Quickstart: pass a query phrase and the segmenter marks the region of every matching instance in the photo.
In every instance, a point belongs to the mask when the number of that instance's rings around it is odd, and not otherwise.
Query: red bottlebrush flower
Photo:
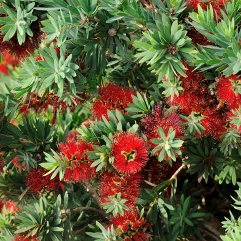
[[[114,105],[122,105],[124,109],[125,108],[127,107],[129,103],[132,103],[132,95],[135,95],[135,93],[134,89],[129,88],[116,85],[117,84],[110,83],[104,87],[100,88],[99,93],[103,101],[108,101],[113,102]],[[119,103],[116,102],[121,102]]]
[[[202,136],[206,136],[210,135],[217,139],[219,139],[226,131],[226,115],[222,113],[214,107],[213,107],[205,110],[203,113],[204,118],[200,121],[202,125],[205,129],[202,134]]]
[[[121,193],[121,198],[127,200],[125,204],[127,206],[132,208],[136,205],[137,197],[139,196],[140,190],[140,186],[142,178],[143,177],[139,174],[134,174],[130,176],[125,176],[125,177],[117,175],[117,173],[115,173],[105,172],[101,178],[99,188],[100,202],[103,204],[109,202],[109,198],[107,198],[111,196],[115,196],[119,193]]]
[[[184,63],[186,69],[185,73],[188,77],[180,77],[184,91],[183,91],[177,96],[175,95],[172,99],[170,98],[167,99],[167,103],[174,106],[177,106],[182,113],[187,115],[191,114],[192,110],[194,112],[200,112],[205,109],[207,108],[208,104],[209,104],[213,101],[213,97],[209,94],[208,84],[203,75],[199,72],[195,71],[193,67],[187,65],[187,63]]]
[[[63,188],[63,185],[59,180],[56,176],[54,179],[49,178],[51,177],[49,176],[44,176],[45,173],[44,169],[40,168],[41,169],[31,169],[29,173],[27,174],[26,179],[26,186],[29,187],[30,187],[31,191],[32,191],[37,194],[40,194],[43,190],[48,192],[52,191],[56,191],[60,188],[64,189]]]
[[[150,235],[144,232],[145,228],[149,226],[149,225],[145,220],[143,217],[140,217],[138,212],[135,208],[131,210],[125,211],[123,216],[119,215],[116,216],[111,218],[111,222],[116,230],[125,234],[126,234],[126,239],[124,240],[133,240],[137,241],[141,240],[146,241],[150,239]]]
[[[17,234],[13,239],[12,241],[38,241],[40,240],[36,237],[27,237],[20,234]]]
[[[127,175],[136,173],[142,170],[148,159],[148,153],[144,140],[134,133],[121,133],[119,134],[118,134],[113,137],[114,141],[112,147],[112,152],[114,159],[113,163],[113,167],[119,172]]]
[[[80,140],[80,135],[78,131],[76,130],[72,130],[74,131],[69,132],[67,138],[66,137],[66,142],[69,142],[76,141]]]
[[[173,106],[177,106],[182,113],[188,115],[192,113],[193,112],[200,112],[207,107],[208,103],[208,101],[206,100],[204,95],[196,94],[192,92],[184,90],[183,92],[178,95],[180,96],[174,96],[173,100],[169,99],[167,101],[168,103]]]
[[[7,75],[9,74],[9,71],[6,65],[7,64],[1,63],[0,64],[0,73]]]
[[[119,86],[115,84],[109,84],[105,86],[100,88],[99,91],[100,98],[98,99],[94,102],[92,107],[93,117],[99,119],[103,116],[107,117],[107,111],[110,110],[114,110],[116,109],[124,113],[126,113],[125,108],[127,108],[129,103],[133,103],[132,96],[133,95],[135,95],[135,91],[133,89]]]
[[[5,202],[4,205],[5,208],[7,213],[14,213],[18,211],[19,211],[19,207],[18,207],[16,202],[14,201],[9,200]]]
[[[80,141],[76,143],[74,141],[72,142],[66,142],[59,145],[60,151],[61,151],[61,155],[66,158],[70,161],[75,160],[87,159],[86,151],[90,151],[93,150],[92,146],[88,143],[82,142]]]
[[[73,181],[78,182],[85,182],[96,177],[96,173],[95,168],[91,167],[92,161],[90,161],[87,152],[93,150],[92,146],[88,143],[82,142],[83,141],[74,142],[76,141],[72,141],[70,142],[66,142],[59,145],[61,158],[62,158],[67,161],[69,165],[66,170],[65,174],[64,179],[69,182]]]
[[[141,122],[141,123],[143,130],[142,130],[145,135],[146,135],[148,139],[157,138],[158,138],[158,128],[161,127],[167,134],[171,127],[175,130],[177,139],[183,135],[183,133],[182,120],[177,113],[173,111],[170,113],[166,112],[163,110],[161,108],[158,104],[153,110],[151,114],[147,115]]]
[[[241,95],[238,93],[237,92],[236,88],[241,81],[241,79],[234,75],[233,75],[229,77],[222,77],[218,79],[217,87],[216,92],[217,98],[224,103],[228,105],[231,109],[238,108],[241,103]]]
[[[107,117],[108,110],[112,110],[112,106],[111,103],[106,103],[101,100],[96,100],[92,105],[92,110],[94,118],[101,119],[103,115],[104,116]]]

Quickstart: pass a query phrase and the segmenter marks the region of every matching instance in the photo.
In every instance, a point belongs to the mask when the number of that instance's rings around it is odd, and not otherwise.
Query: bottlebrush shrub
[[[198,0],[152,0],[124,0],[120,1],[104,0],[29,0],[13,0],[0,2],[0,222],[0,241],[73,241],[78,240],[95,241],[145,241],[208,240],[240,241],[240,222],[241,136],[241,45],[240,38],[241,0],[210,1]]]

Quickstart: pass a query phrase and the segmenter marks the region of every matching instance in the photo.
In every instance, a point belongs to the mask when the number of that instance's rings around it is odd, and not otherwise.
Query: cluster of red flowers
[[[122,112],[122,113],[126,113],[126,110],[125,110],[128,106],[128,104],[133,102],[132,97],[132,95],[135,95],[135,91],[132,89],[124,87],[121,87],[115,84],[111,83],[99,89],[99,97],[98,99],[94,101],[92,108],[92,118],[102,119],[102,115],[103,116],[107,118],[108,120],[108,118],[107,114],[108,110],[118,110]]]
[[[176,94],[173,99],[168,99],[167,102],[171,105],[178,106],[179,110],[184,114],[185,114],[189,115],[192,111],[197,112],[201,112],[208,106],[211,101],[212,104],[212,96],[209,94],[208,83],[205,79],[203,75],[199,73],[185,63],[186,70],[185,73],[187,77],[180,77],[180,81],[181,81],[183,87],[183,91],[177,96]]]
[[[191,67],[186,65],[187,69],[185,73],[188,77],[181,77],[180,80],[182,84],[183,90],[179,95],[175,95],[173,99],[169,98],[167,101],[170,105],[178,107],[179,112],[188,116],[194,112],[203,116],[201,123],[205,129],[201,136],[206,136],[210,135],[217,139],[218,139],[225,133],[226,129],[226,123],[225,119],[226,115],[224,108],[219,108],[218,101],[215,95],[212,95],[209,89],[209,82],[205,80],[204,76],[196,71]],[[217,97],[220,95],[217,87]]]
[[[55,191],[55,192],[60,188],[64,189],[63,188],[63,185],[60,181],[58,177],[56,177],[53,179],[51,179],[49,175],[47,176],[43,176],[46,174],[45,170],[41,168],[37,169],[32,168],[28,173],[26,177],[26,186],[30,188],[30,190],[38,195],[43,192],[48,192]]]
[[[219,101],[225,104],[231,109],[235,109],[239,107],[241,103],[241,94],[239,93],[239,89],[241,89],[241,79],[234,75],[233,75],[229,77],[222,77],[218,79],[217,88],[217,97]]]
[[[119,215],[110,220],[116,229],[120,230],[122,235],[126,241],[131,240],[149,240],[149,235],[144,230],[147,224],[143,217],[140,217],[136,209],[137,199],[140,194],[140,190],[143,180],[142,172],[148,160],[148,149],[143,139],[135,133],[131,132],[121,132],[113,135],[113,142],[111,146],[111,158],[113,161],[111,166],[107,165],[103,173],[97,176],[95,167],[92,167],[93,162],[90,158],[89,152],[94,150],[92,146],[98,143],[87,143],[80,139],[77,133],[73,132],[68,136],[67,140],[59,145],[59,156],[66,167],[64,177],[65,182],[81,182],[85,183],[93,179],[98,177],[99,181],[98,199],[99,203],[103,206],[111,201],[109,197],[115,197],[120,194],[120,198],[125,200],[125,205],[128,209],[123,216]],[[107,110],[113,110],[117,109],[126,114],[125,108],[128,108],[128,103],[132,103],[132,95],[136,93],[133,89],[125,88],[114,84],[110,84],[100,89],[100,98],[93,103],[94,117],[99,119],[107,115]],[[101,104],[103,108],[97,108],[97,104]]]
[[[116,217],[111,217],[111,222],[118,233],[121,233],[124,238],[124,241],[145,241],[150,240],[151,235],[144,230],[149,226],[149,225],[143,217],[140,217],[139,213],[138,213],[137,209],[134,209],[130,211],[125,211],[123,216],[122,217],[119,213]]]
[[[218,79],[216,93],[219,103],[220,106],[225,106],[225,111],[226,109],[225,116],[227,120],[227,123],[230,128],[235,129],[240,133],[240,126],[239,124],[241,121],[240,115],[241,97],[240,91],[241,87],[241,79],[234,75],[227,77],[221,77]],[[237,125],[231,124],[232,120],[236,118],[238,120]]]
[[[121,195],[121,199],[125,199],[126,200],[125,205],[131,209],[134,209],[137,201],[137,197],[139,196],[140,192],[140,186],[142,182],[142,175],[138,173],[130,176],[122,176],[115,172],[106,172],[101,176],[99,187],[100,203],[103,204],[110,202],[109,197],[111,197],[116,196],[119,192]]]
[[[150,148],[153,149],[158,146],[152,142],[152,139],[155,138],[159,139],[158,129],[161,128],[164,132],[166,136],[171,127],[175,132],[175,138],[179,139],[183,136],[183,132],[182,121],[178,114],[174,111],[168,113],[168,112],[163,111],[160,107],[161,106],[156,106],[153,110],[151,114],[147,115],[141,122],[143,129],[143,133],[146,135]],[[156,154],[159,155],[162,150],[161,148]],[[167,156],[166,155],[165,159],[168,160],[171,158]]]
[[[87,143],[84,142],[80,140],[76,141],[71,141],[71,140],[61,144],[59,145],[60,153],[60,157],[65,164],[66,164],[66,168],[65,172],[64,179],[67,182],[85,182],[96,177],[96,173],[95,168],[91,167],[92,162],[93,161],[89,160],[88,151],[92,151],[93,150],[91,144]]]
[[[150,114],[145,117],[141,120],[142,130],[143,133],[147,136],[148,140],[150,140],[154,138],[158,138],[158,128],[162,128],[165,132],[167,134],[170,128],[174,128],[172,129],[175,130],[175,138],[179,138],[183,136],[183,121],[175,111],[170,112],[162,110],[161,106],[157,105]],[[150,142],[150,145],[153,149],[156,145]]]
[[[113,137],[114,141],[112,145],[112,152],[114,159],[113,163],[113,167],[120,173],[124,174],[125,175],[129,175],[134,174],[142,170],[146,163],[148,159],[148,153],[144,140],[134,133],[119,133],[121,134],[117,134]]]
[[[123,175],[113,171],[111,172],[105,172],[101,177],[99,185],[99,200],[101,205],[104,205],[110,202],[109,197],[116,197],[119,193],[121,198],[125,200],[125,205],[129,209],[124,211],[124,215],[118,214],[110,219],[110,225],[113,225],[116,230],[119,234],[126,241],[133,240],[137,241],[141,240],[145,241],[149,240],[150,236],[146,230],[150,225],[144,218],[140,216],[136,208],[137,200],[140,194],[140,189],[143,183],[143,177],[141,173],[137,173],[129,175]],[[139,166],[137,163],[137,169]]]
[[[165,161],[161,162],[159,162],[156,156],[151,156],[149,162],[148,160],[147,164],[143,170],[144,180],[146,180],[151,183],[158,184],[166,180],[171,177],[176,170],[180,167],[180,160],[176,162],[171,166],[170,165],[170,164]],[[148,183],[143,183],[143,185],[142,186],[146,188],[150,188],[150,185],[146,184]]]

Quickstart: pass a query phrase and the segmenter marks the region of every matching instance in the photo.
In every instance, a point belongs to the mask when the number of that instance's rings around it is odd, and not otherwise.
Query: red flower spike
[[[74,130],[70,132],[69,131],[67,138],[66,137],[66,142],[78,141],[79,140],[80,142],[80,135],[78,131]]]
[[[203,75],[199,72],[195,71],[193,67],[187,65],[187,63],[184,63],[186,69],[185,73],[188,77],[180,77],[180,80],[184,89],[185,90],[180,93],[179,92],[179,96],[174,95],[173,99],[169,98],[167,100],[168,105],[177,106],[182,113],[186,115],[187,115],[191,114],[192,110],[194,112],[201,112],[208,107],[209,103],[213,102],[214,98],[209,94],[208,84]]]
[[[125,204],[127,207],[132,208],[136,205],[137,197],[139,196],[140,190],[140,186],[142,178],[143,177],[139,174],[134,174],[130,176],[123,177],[119,176],[115,173],[105,172],[107,173],[104,173],[100,181],[99,189],[100,201],[103,204],[109,202],[109,197],[112,196],[116,196],[116,194],[121,193],[121,198],[127,200]]]
[[[169,99],[167,101],[168,103],[173,106],[177,106],[182,113],[188,115],[192,113],[193,112],[200,112],[205,108],[206,108],[208,103],[203,95],[196,94],[189,91],[184,90],[183,92],[178,95],[180,96],[174,96],[173,100]]]
[[[113,137],[114,141],[112,147],[112,152],[114,159],[113,163],[113,167],[119,172],[127,175],[136,173],[142,170],[142,169],[145,165],[148,159],[148,153],[144,140],[134,133],[130,133],[126,132],[128,133],[122,133],[118,134]]]
[[[74,141],[70,141],[63,143],[59,145],[60,153],[60,157],[68,161],[70,166],[66,168],[64,179],[65,181],[70,182],[74,181],[75,182],[85,182],[96,177],[96,173],[95,168],[91,167],[92,161],[88,159],[88,157],[87,152],[93,150],[91,144],[83,142],[79,140],[77,142],[73,140]]]
[[[99,91],[100,98],[96,100],[93,104],[92,108],[93,116],[94,118],[101,119],[103,115],[104,116],[108,118],[107,115],[108,110],[116,110],[116,109],[122,112],[122,113],[126,113],[125,108],[127,108],[129,103],[133,103],[132,96],[136,94],[134,90],[130,88],[119,86],[115,84],[109,84],[105,86],[100,88]]]
[[[235,85],[237,85],[240,81],[241,83],[241,79],[234,75],[233,75],[229,77],[222,77],[218,79],[217,87],[216,92],[217,98],[224,103],[228,105],[231,109],[238,108],[241,103],[241,96],[239,93],[235,93]]]
[[[144,229],[150,225],[147,223],[143,217],[140,217],[138,211],[134,209],[132,210],[125,211],[123,216],[119,215],[116,216],[111,218],[111,222],[116,230],[117,230],[121,232],[125,235],[126,234],[125,240],[140,241],[146,241],[150,240],[150,236],[149,234],[144,232]]]
[[[176,138],[182,137],[183,133],[182,120],[179,116],[174,110],[170,113],[163,111],[160,106],[156,106],[153,110],[151,114],[147,115],[141,122],[141,124],[143,129],[143,133],[146,135],[149,140],[155,138],[159,138],[158,129],[160,126],[167,134],[171,127],[175,130],[176,134]],[[151,143],[151,147],[155,146],[153,145],[155,144]]]
[[[40,194],[42,190],[49,192],[53,191],[57,191],[60,187],[61,188],[63,189],[63,185],[56,176],[54,179],[49,178],[51,177],[49,176],[44,176],[45,172],[44,169],[40,168],[41,169],[31,169],[29,173],[27,174],[26,179],[26,186],[29,187],[30,187],[31,191],[32,191],[37,194]]]
[[[101,100],[96,100],[92,105],[92,110],[94,118],[101,119],[103,115],[104,116],[107,117],[108,110],[113,110],[112,104],[107,102],[106,103]]]
[[[222,114],[221,111],[218,110],[214,107],[213,107],[205,110],[203,113],[204,118],[201,121],[201,125],[206,129],[202,132],[202,136],[206,136],[210,135],[217,139],[221,139],[220,138],[226,131],[226,115]]]

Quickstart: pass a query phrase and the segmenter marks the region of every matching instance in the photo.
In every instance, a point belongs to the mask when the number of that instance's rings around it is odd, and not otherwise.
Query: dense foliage
[[[5,241],[115,241],[145,241],[206,240],[241,241],[241,12],[241,0],[15,0],[1,0],[0,5],[0,220],[0,240]]]

